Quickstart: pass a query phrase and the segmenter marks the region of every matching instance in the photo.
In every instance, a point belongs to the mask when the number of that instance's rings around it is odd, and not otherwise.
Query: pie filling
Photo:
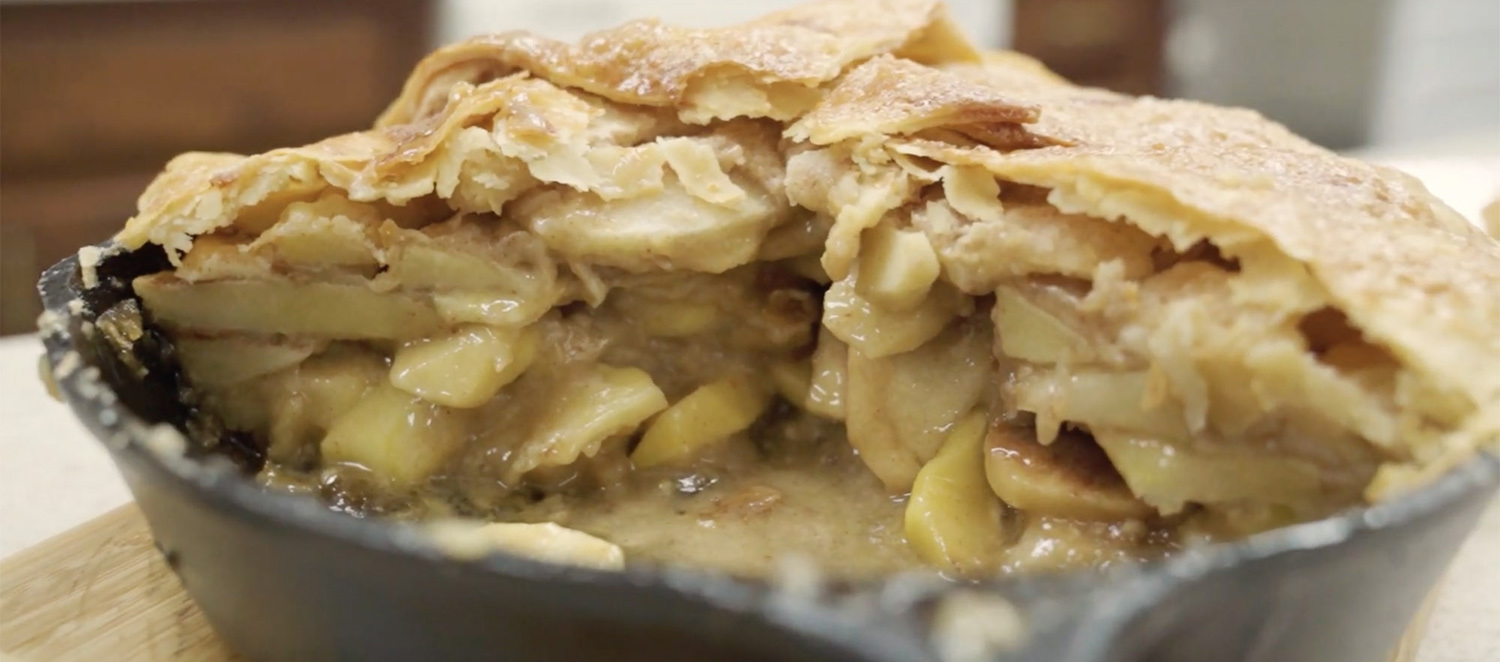
[[[273,488],[313,494],[357,515],[554,523],[617,545],[631,561],[684,563],[746,574],[764,573],[785,553],[809,557],[836,572],[867,576],[925,564],[959,576],[1091,566],[1155,556],[1191,542],[1239,536],[1355,505],[1380,459],[1347,403],[1372,402],[1393,362],[1328,309],[1295,320],[1235,299],[1235,287],[1251,276],[1205,244],[1183,252],[1128,226],[1056,211],[1041,190],[983,177],[977,185],[1016,238],[975,236],[975,223],[940,192],[972,184],[973,173],[943,172],[859,236],[858,253],[845,276],[833,281],[823,268],[830,217],[777,199],[810,199],[825,178],[745,165],[775,161],[776,142],[734,143],[707,136],[658,138],[631,149],[654,152],[674,143],[701,146],[702,160],[662,178],[659,189],[617,203],[554,184],[535,183],[499,212],[452,212],[430,199],[389,214],[332,190],[312,191],[267,211],[263,229],[198,236],[176,271],[141,277],[134,284],[149,313],[172,334],[188,377],[226,424],[262,440],[271,462],[260,478]],[[965,242],[996,241],[986,260],[966,264]],[[833,156],[801,154],[787,168],[830,167]],[[965,288],[942,276],[944,267],[980,285]],[[1054,239],[1049,252],[1032,248],[1037,234]]]
[[[303,148],[205,166],[205,193],[121,234],[124,243],[162,243],[178,266],[133,282],[151,320],[169,332],[192,385],[227,426],[257,438],[270,460],[258,478],[271,489],[316,495],[349,514],[453,524],[451,537],[598,568],[630,563],[685,564],[761,576],[788,554],[809,558],[833,574],[867,577],[922,566],[956,577],[1105,566],[1307,520],[1358,504],[1382,463],[1403,461],[1474,406],[1437,389],[1354,326],[1312,274],[1257,233],[1196,234],[1170,215],[1141,216],[1123,195],[1111,217],[1087,214],[1079,192],[999,173],[983,156],[1047,145],[1020,125],[1035,117],[1000,107],[978,120],[897,117],[885,128],[881,105],[859,106],[861,80],[980,79],[885,55],[867,60],[821,88],[787,84],[746,90],[725,73],[719,87],[688,87],[680,108],[628,104],[524,73],[454,83],[404,123]],[[716,111],[729,98],[752,113]]]

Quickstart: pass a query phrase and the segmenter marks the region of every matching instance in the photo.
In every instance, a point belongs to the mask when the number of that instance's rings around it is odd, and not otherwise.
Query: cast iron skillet
[[[1115,572],[1004,579],[966,587],[915,574],[868,584],[825,584],[807,578],[755,583],[699,571],[636,567],[617,573],[558,567],[501,553],[469,562],[448,557],[409,526],[339,515],[312,499],[262,492],[247,476],[262,460],[252,444],[218,428],[194,407],[166,338],[148,324],[140,332],[97,321],[111,306],[133,304],[130,278],[167,267],[157,248],[128,253],[107,246],[87,289],[76,257],[46,271],[39,286],[47,310],[40,322],[52,372],[62,395],[87,427],[106,445],[149,523],[162,554],[223,639],[245,659],[261,661],[330,660],[820,660],[872,662],[907,660],[1029,660],[1124,661],[1230,660],[1369,662],[1384,659],[1500,483],[1500,459],[1482,454],[1427,487],[1391,502],[1229,544],[1194,549],[1163,562],[1123,568]],[[965,599],[981,633],[1019,632],[1019,637],[950,638],[933,613]]]

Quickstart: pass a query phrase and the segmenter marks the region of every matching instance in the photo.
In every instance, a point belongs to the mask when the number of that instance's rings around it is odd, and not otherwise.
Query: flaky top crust
[[[447,91],[456,82],[475,83],[521,71],[619,102],[655,106],[678,106],[695,83],[716,78],[743,76],[762,88],[785,83],[815,88],[838,77],[853,64],[879,54],[896,53],[924,62],[978,60],[980,54],[954,29],[938,0],[879,0],[864,2],[840,0],[802,5],[729,28],[693,29],[664,25],[654,20],[640,20],[589,35],[577,44],[567,44],[520,31],[482,36],[440,49],[421,62],[406,83],[400,98],[378,119],[377,128],[407,123],[440,111]]]
[[[116,238],[130,249],[155,242],[179,253],[191,246],[191,237],[229,226],[237,212],[283,190],[315,185],[343,188],[352,200],[404,201],[433,191],[432,155],[458,132],[499,114],[527,117],[529,104],[547,105],[546,89],[567,88],[622,104],[672,110],[689,126],[741,116],[781,121],[789,144],[859,143],[946,163],[980,166],[1002,179],[1051,189],[1049,201],[1064,211],[1128,221],[1183,248],[1207,238],[1231,255],[1274,252],[1289,277],[1305,272],[1369,339],[1386,346],[1409,369],[1476,405],[1462,447],[1493,440],[1500,423],[1500,246],[1403,173],[1334,155],[1253,112],[1185,101],[1139,98],[1072,86],[1026,57],[1008,53],[980,54],[958,34],[936,0],[827,0],[726,29],[686,29],[641,20],[567,44],[519,32],[481,37],[441,49],[419,64],[399,96],[371,130],[259,155],[187,154],[176,158],[140,199],[140,212]],[[553,130],[539,109],[537,131]]]

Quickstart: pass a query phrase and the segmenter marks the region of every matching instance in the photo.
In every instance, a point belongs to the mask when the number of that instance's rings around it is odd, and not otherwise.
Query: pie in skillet
[[[726,29],[684,29],[641,20],[567,44],[520,32],[482,37],[440,49],[422,62],[373,129],[252,156],[194,153],[178,156],[149,188],[117,241],[126,248],[164,247],[174,268],[133,282],[149,320],[170,334],[193,386],[228,427],[253,434],[270,460],[259,478],[272,489],[318,494],[339,509],[398,518],[496,522],[469,532],[520,552],[591,565],[670,562],[762,575],[783,554],[801,554],[850,577],[929,565],[955,577],[1102,566],[1323,516],[1415,485],[1495,440],[1500,427],[1500,247],[1402,173],[1335,156],[1252,112],[1075,87],[1020,54],[976,51],[932,0],[823,0]]]

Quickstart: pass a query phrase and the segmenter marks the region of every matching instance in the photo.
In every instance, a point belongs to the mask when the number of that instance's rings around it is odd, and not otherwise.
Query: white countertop
[[[0,338],[0,559],[131,501],[103,446],[74,418],[67,406],[49,397],[40,381],[38,367],[43,348],[37,335]]]
[[[42,349],[36,336],[0,338],[0,559],[126,503],[131,499],[101,445],[91,438],[65,406],[48,397],[38,379],[38,360]],[[1492,561],[1500,558],[1500,504],[1491,507],[1478,532],[1459,555],[1431,620],[1429,634],[1418,657],[1424,662],[1493,662],[1500,659],[1500,565]],[[1500,156],[1477,158],[1379,158],[1418,176],[1439,196],[1472,220],[1485,204],[1500,194]],[[1488,631],[1488,636],[1473,636],[1476,631]],[[1473,642],[1490,642],[1474,649]]]

